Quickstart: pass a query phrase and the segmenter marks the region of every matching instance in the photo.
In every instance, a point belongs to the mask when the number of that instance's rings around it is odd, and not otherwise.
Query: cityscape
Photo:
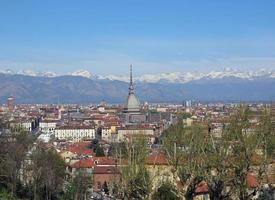
[[[8,2],[0,1],[0,21],[3,25],[3,31],[0,35],[0,101],[0,200],[194,200],[275,200],[275,46],[273,9],[275,5],[272,1],[261,3],[232,1],[232,5],[220,1],[198,3],[176,1],[172,3],[157,1],[148,2],[144,1],[99,2],[95,1],[43,1]],[[237,40],[235,45],[231,39]]]

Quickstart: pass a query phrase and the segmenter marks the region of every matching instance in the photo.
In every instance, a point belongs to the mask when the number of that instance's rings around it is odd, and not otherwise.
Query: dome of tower
[[[139,112],[140,108],[140,104],[138,99],[137,98],[134,94],[129,94],[128,97],[127,101],[126,108],[128,112]]]

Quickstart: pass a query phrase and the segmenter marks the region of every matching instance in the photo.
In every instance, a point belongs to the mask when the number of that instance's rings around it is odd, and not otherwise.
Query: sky
[[[0,70],[11,69],[15,71],[30,69],[37,71],[52,71],[60,74],[64,74],[81,69],[87,70],[94,74],[106,75],[110,74],[119,75],[128,75],[129,65],[132,64],[136,75],[152,73],[197,71],[201,72],[229,68],[242,70],[275,69],[275,0],[269,0],[177,0],[73,0],[48,0],[44,1],[30,0],[0,0]]]

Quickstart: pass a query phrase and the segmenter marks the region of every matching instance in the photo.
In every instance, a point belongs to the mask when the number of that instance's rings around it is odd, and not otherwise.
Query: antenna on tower
[[[133,94],[134,92],[133,80],[132,73],[132,63],[130,66],[130,81],[129,90],[129,94]]]
[[[130,83],[132,86],[133,81],[132,76],[132,63],[130,66]]]

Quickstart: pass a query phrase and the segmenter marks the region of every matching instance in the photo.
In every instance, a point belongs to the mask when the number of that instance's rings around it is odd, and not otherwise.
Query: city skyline
[[[223,2],[219,1],[207,2],[175,1],[171,2],[157,1],[124,1],[112,2],[84,1],[80,4],[72,1],[49,1],[41,3],[33,1],[0,2],[0,21],[1,25],[0,40],[0,69],[11,69],[15,71],[30,69],[36,71],[52,71],[60,74],[64,74],[81,69],[87,70],[94,74],[109,75],[107,74],[127,75],[129,63],[134,65],[136,75],[169,72],[202,71],[222,70],[228,67],[241,70],[275,69],[275,14],[273,10],[275,2],[271,1],[260,2],[242,1]]]

